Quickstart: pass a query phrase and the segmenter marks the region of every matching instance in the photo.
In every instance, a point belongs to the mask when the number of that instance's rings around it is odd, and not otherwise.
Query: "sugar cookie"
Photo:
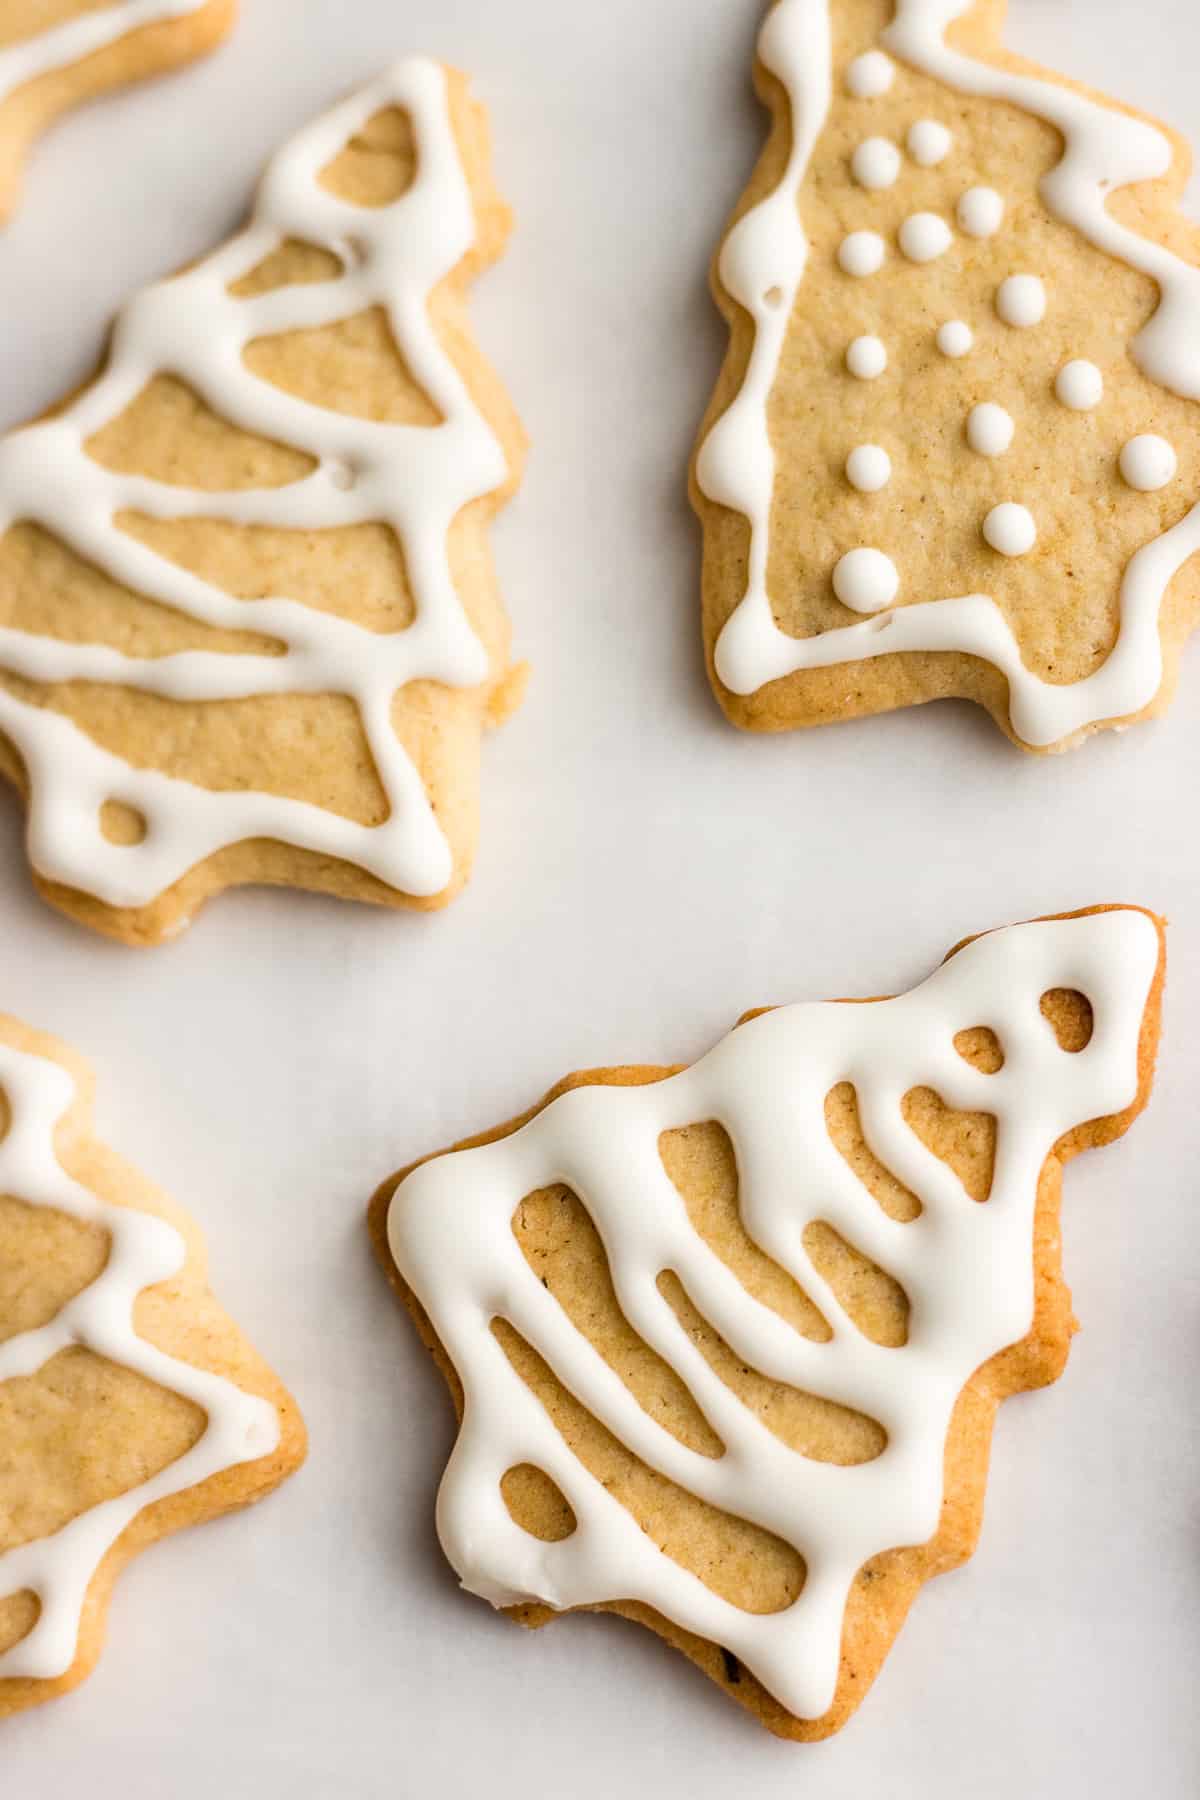
[[[762,731],[814,725],[955,695],[978,701],[1023,748],[1049,752],[1073,745],[1095,730],[1164,710],[1200,597],[1200,232],[1177,211],[1190,155],[1174,133],[1013,56],[998,42],[1003,0],[774,0],[760,31],[756,79],[774,128],[714,265],[714,291],[732,330],[725,364],[700,435],[691,489],[704,531],[703,634],[715,693],[735,724]],[[894,560],[901,597],[883,634],[839,602],[834,571],[864,545]],[[843,473],[858,444],[888,445],[895,472],[868,514]],[[960,422],[985,401],[1020,423],[1004,455],[974,453]],[[1020,507],[1037,531],[1018,556],[995,554],[986,522],[1001,505]],[[907,145],[893,182],[856,183],[850,163],[862,144]],[[864,383],[845,347],[865,341],[886,344],[888,381]]]
[[[1079,1151],[1120,1136],[1148,1099],[1158,1032],[1163,933],[1154,915],[1122,906],[1018,925],[967,942],[914,991],[890,1000],[788,1006],[752,1015],[690,1069],[623,1067],[572,1075],[524,1117],[401,1173],[381,1187],[370,1210],[374,1244],[450,1387],[462,1424],[437,1502],[438,1535],[463,1585],[530,1626],[577,1608],[617,1611],[658,1631],[780,1736],[812,1740],[840,1728],[865,1693],[922,1582],[970,1556],[980,1529],[992,1415],[1005,1395],[1055,1379],[1064,1366],[1074,1323],[1060,1268],[1059,1211],[1061,1166]]]
[[[195,1227],[142,1177],[94,1139],[91,1124],[92,1075],[74,1052],[10,1019],[0,1018],[0,1717],[68,1691],[90,1672],[101,1650],[109,1595],[121,1567],[138,1551],[168,1533],[262,1498],[303,1461],[306,1437],[295,1404],[214,1299],[207,1285],[203,1247]]]
[[[389,905],[440,906],[464,884],[475,845],[480,734],[518,702],[520,682],[487,548],[486,526],[517,481],[524,439],[501,386],[476,349],[463,315],[467,282],[500,252],[510,218],[490,185],[485,123],[460,74],[412,58],[301,131],[269,165],[249,225],[213,256],[139,294],[120,315],[104,372],[63,409],[0,440],[0,764],[29,799],[29,855],[41,891],[83,922],[135,943],[177,933],[209,894],[242,882],[294,885]]]

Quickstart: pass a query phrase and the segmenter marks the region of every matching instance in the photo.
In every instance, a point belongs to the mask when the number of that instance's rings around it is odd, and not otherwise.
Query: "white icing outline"
[[[696,467],[698,487],[707,498],[744,515],[750,526],[747,584],[742,598],[718,637],[713,659],[719,680],[732,694],[747,695],[799,670],[829,667],[902,651],[963,653],[978,656],[1008,679],[1010,720],[1016,736],[1035,748],[1059,745],[1096,725],[1139,713],[1155,699],[1164,677],[1159,617],[1169,584],[1200,545],[1200,504],[1134,555],[1121,582],[1118,638],[1103,666],[1069,686],[1046,683],[1024,664],[1015,635],[995,601],[984,593],[919,602],[895,609],[881,638],[878,624],[840,626],[808,638],[791,637],[776,624],[766,584],[775,460],[768,429],[768,405],[808,253],[798,196],[833,94],[828,0],[776,0],[759,37],[759,59],[788,94],[792,148],[777,188],[734,224],[718,261],[722,286],[754,320],[754,338],[743,386],[701,444]],[[1045,205],[1100,249],[1150,276],[1160,286],[1160,305],[1130,348],[1136,362],[1151,379],[1184,398],[1200,399],[1200,269],[1121,224],[1108,210],[1107,199],[1118,188],[1164,176],[1172,164],[1172,144],[1158,129],[1052,81],[975,60],[946,46],[943,33],[973,0],[897,0],[896,15],[879,40],[891,54],[956,90],[1012,103],[1056,126],[1064,138],[1064,156],[1039,184]],[[771,308],[763,297],[772,286],[783,290],[783,302]]]
[[[8,1101],[11,1125],[0,1143],[0,1193],[104,1227],[111,1244],[103,1271],[43,1326],[17,1334],[0,1345],[0,1382],[32,1376],[57,1354],[78,1344],[189,1400],[208,1415],[204,1433],[186,1453],[140,1485],[80,1513],[55,1533],[0,1553],[0,1599],[30,1589],[42,1606],[32,1630],[0,1657],[0,1678],[54,1679],[66,1673],[76,1658],[80,1621],[88,1589],[105,1555],[130,1523],[148,1506],[206,1481],[218,1473],[270,1455],[281,1441],[277,1408],[222,1377],[171,1357],[136,1334],[133,1309],[140,1292],[177,1274],[187,1260],[187,1245],[178,1231],[161,1217],[101,1200],[68,1175],[55,1154],[55,1134],[77,1103],[77,1084],[69,1071],[50,1057],[0,1042],[0,1090]]]
[[[452,854],[417,773],[391,725],[391,698],[410,681],[430,680],[465,689],[486,680],[489,660],[454,588],[446,537],[462,507],[500,488],[508,475],[505,454],[432,327],[428,299],[476,243],[473,203],[449,114],[446,72],[426,59],[408,59],[302,131],[267,167],[250,225],[197,267],[143,291],[119,315],[108,368],[65,412],[0,439],[0,534],[18,520],[34,520],[119,584],[207,625],[268,635],[287,646],[280,656],[192,651],[139,659],[109,648],[0,629],[0,668],[37,682],[96,681],[181,700],[215,700],[283,693],[339,693],[354,700],[390,811],[384,823],[367,827],[298,800],[251,792],[217,792],[152,769],[136,769],[96,744],[67,717],[0,692],[0,727],[23,757],[30,781],[28,855],[40,874],[120,908],[148,905],[209,855],[247,839],[268,838],[356,865],[396,890],[419,896],[437,895],[452,878]],[[120,511],[306,529],[384,522],[402,545],[417,614],[409,628],[385,635],[284,597],[238,600],[119,532],[112,520]],[[162,371],[180,377],[231,424],[310,454],[318,465],[308,477],[279,488],[214,494],[107,471],[87,456],[83,445]],[[375,423],[308,403],[252,375],[241,355],[255,338],[330,324],[373,307],[384,307],[401,354],[444,421],[434,427]],[[320,173],[373,114],[391,105],[407,110],[418,143],[417,177],[402,198],[380,209],[352,205],[319,186]],[[226,292],[290,236],[328,248],[344,262],[340,276],[237,300]],[[150,827],[141,844],[113,845],[100,832],[100,808],[111,797],[138,810]]]
[[[864,1005],[829,1003],[783,1007],[740,1026],[690,1069],[646,1086],[587,1085],[564,1093],[511,1136],[423,1163],[396,1188],[386,1221],[390,1250],[463,1383],[464,1416],[437,1498],[438,1535],[464,1586],[501,1607],[533,1600],[560,1610],[612,1601],[642,1602],[701,1638],[729,1648],[796,1717],[820,1718],[834,1700],[846,1597],[859,1567],[883,1550],[926,1543],[939,1528],[946,1435],[960,1390],[991,1357],[1028,1334],[1034,1319],[1033,1231],[1039,1179],[1053,1147],[1077,1124],[1122,1113],[1139,1095],[1138,1042],[1159,959],[1159,931],[1146,913],[1122,909],[1001,929],[966,946],[908,995]],[[515,1372],[489,1326],[501,1316],[539,1353],[578,1401],[643,1462],[708,1503],[775,1533],[805,1557],[808,1578],[797,1600],[783,1612],[757,1616],[730,1604],[661,1552],[628,1511],[574,1457],[546,1411]],[[561,1181],[577,1193],[602,1239],[619,1304],[636,1333],[678,1373],[726,1449],[716,1460],[689,1449],[651,1419],[526,1263],[510,1223],[525,1195]],[[759,1247],[803,1286],[834,1329],[830,1342],[807,1341],[749,1293],[695,1231],[657,1150],[663,1131],[715,1119],[735,1145],[742,1224]],[[810,1460],[786,1447],[716,1375],[656,1285],[662,1269],[673,1270],[698,1309],[750,1368],[874,1417],[889,1435],[880,1457],[849,1468]],[[809,1220],[824,1219],[903,1285],[911,1302],[908,1345],[885,1349],[861,1335],[807,1255],[801,1238]],[[980,1205],[905,1123],[900,1103],[912,1086],[932,1086],[950,1107],[997,1116],[996,1161],[990,1197]],[[924,1203],[917,1219],[901,1224],[886,1215],[831,1142],[823,1107],[830,1089],[852,1081],[868,1146]],[[570,1537],[549,1545],[521,1530],[508,1514],[499,1485],[507,1469],[526,1461],[543,1470],[565,1494],[578,1523]],[[1048,988],[1081,989],[1094,1006],[1094,1035],[1080,1053],[1063,1051],[1038,1002]],[[1006,1060],[997,1074],[980,1073],[953,1048],[957,1031],[982,1024],[997,1032]]]

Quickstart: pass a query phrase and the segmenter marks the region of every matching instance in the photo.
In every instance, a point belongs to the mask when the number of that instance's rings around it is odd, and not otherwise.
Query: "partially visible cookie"
[[[525,440],[503,389],[475,346],[464,308],[469,281],[501,250],[511,219],[491,184],[486,123],[461,74],[410,58],[303,130],[270,163],[247,227],[208,259],[138,295],[121,314],[101,376],[47,419],[0,438],[0,765],[29,801],[29,854],[40,891],[74,918],[132,943],[153,943],[180,931],[207,897],[234,884],[274,882],[388,905],[441,906],[463,886],[475,851],[481,734],[517,704],[521,683],[488,549],[487,526],[518,480]]]
[[[233,25],[237,0],[0,0],[0,222],[10,214],[16,201],[24,160],[33,141],[64,111],[111,88],[162,72],[213,49]]]
[[[993,1413],[1003,1397],[1060,1375],[1075,1325],[1060,1263],[1061,1167],[1079,1151],[1120,1137],[1148,1100],[1158,1035],[1163,958],[1161,921],[1124,906],[1017,925],[967,942],[914,991],[894,999],[790,1006],[750,1016],[692,1068],[615,1067],[571,1076],[523,1117],[392,1177],[371,1203],[374,1245],[452,1391],[461,1427],[437,1500],[438,1536],[464,1586],[531,1627],[572,1609],[616,1611],[657,1631],[779,1736],[812,1741],[840,1728],[864,1696],[923,1581],[970,1556],[980,1530]]]
[[[0,1018],[0,1717],[66,1692],[89,1674],[101,1650],[108,1598],[120,1568],[137,1552],[165,1534],[261,1499],[303,1461],[306,1434],[294,1402],[215,1300],[207,1284],[203,1247],[195,1226],[144,1179],[91,1135],[91,1072],[73,1052],[11,1019]]]
[[[756,78],[774,127],[714,266],[714,291],[731,328],[728,354],[700,436],[692,492],[704,529],[703,634],[716,695],[735,724],[760,731],[812,726],[955,695],[981,703],[1019,746],[1041,752],[1069,748],[1097,729],[1162,712],[1173,691],[1182,643],[1200,616],[1200,234],[1178,211],[1191,154],[1178,135],[1002,48],[1003,0],[774,0],[762,28]]]

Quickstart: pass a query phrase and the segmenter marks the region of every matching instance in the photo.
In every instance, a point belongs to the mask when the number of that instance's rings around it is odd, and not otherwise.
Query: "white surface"
[[[1200,1292],[1194,1093],[1200,1069],[1200,860],[1188,803],[1200,773],[1200,657],[1190,651],[1173,715],[1058,760],[1021,758],[978,711],[955,704],[778,740],[739,736],[722,722],[703,678],[696,617],[697,533],[683,497],[683,467],[725,340],[703,285],[706,259],[762,140],[747,77],[760,0],[610,0],[589,10],[536,0],[247,0],[239,33],[210,64],[95,107],[58,128],[33,160],[23,209],[0,240],[0,389],[5,423],[46,404],[90,368],[113,307],[132,286],[206,248],[238,218],[261,160],[289,129],[396,53],[426,49],[470,69],[492,113],[501,182],[521,216],[508,259],[479,288],[474,317],[536,440],[526,487],[495,535],[519,650],[537,665],[526,709],[486,749],[483,838],[475,883],[447,915],[409,918],[269,892],[224,897],[174,947],[137,954],[89,937],[32,898],[14,800],[0,802],[0,1005],[74,1042],[99,1066],[102,1132],[202,1220],[220,1295],[292,1385],[312,1429],[310,1464],[259,1511],[168,1541],[121,1578],[100,1669],[75,1696],[3,1726],[4,1793],[183,1800],[518,1794],[535,1781],[577,1800],[613,1795],[862,1797],[1193,1796],[1200,1776],[1200,1447],[1195,1419]],[[1009,1403],[999,1418],[983,1544],[968,1568],[925,1589],[866,1706],[841,1737],[815,1749],[777,1744],[653,1638],[617,1621],[574,1619],[527,1637],[456,1591],[433,1542],[432,1497],[452,1432],[446,1395],[369,1256],[361,1211],[374,1182],[402,1161],[508,1116],[577,1065],[692,1058],[752,1003],[907,986],[970,930],[1101,899],[1142,899],[1174,919],[1167,1036],[1154,1106],[1126,1141],[1075,1164],[1066,1182],[1065,1262],[1084,1329],[1059,1386]],[[1193,130],[1200,19],[1191,0],[1148,0],[1131,27],[1125,0],[1013,0],[1009,42]]]

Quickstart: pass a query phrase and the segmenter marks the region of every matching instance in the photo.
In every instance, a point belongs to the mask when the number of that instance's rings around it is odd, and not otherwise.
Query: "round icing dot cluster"
[[[854,610],[872,613],[892,604],[900,585],[896,566],[882,551],[864,546],[844,555],[833,573],[837,597]],[[1120,451],[1118,467],[1126,486],[1138,492],[1158,492],[1176,476],[1178,458],[1172,446],[1157,434],[1133,436]],[[1017,270],[1000,281],[993,298],[996,315],[1005,326],[1030,331],[1044,322],[1049,304],[1044,280],[1036,273]],[[1005,557],[1025,556],[1037,543],[1037,523],[1026,505],[1005,500],[988,511],[981,529],[986,544]],[[849,164],[854,181],[868,192],[894,188],[904,168],[900,147],[889,138],[869,134],[854,149]],[[909,213],[899,226],[896,243],[910,263],[925,265],[948,253],[955,239],[950,225],[940,214],[925,210]],[[975,184],[959,194],[953,219],[964,238],[982,242],[998,235],[1007,215],[1005,197],[993,187]],[[985,459],[1002,458],[1012,446],[1016,427],[1010,412],[993,401],[972,405],[965,422],[966,442],[973,453]],[[1053,380],[1055,397],[1067,411],[1085,413],[1099,406],[1105,393],[1101,369],[1085,359],[1070,359]],[[845,89],[856,101],[877,98],[892,89],[897,67],[883,51],[869,50],[851,60],[845,71]],[[944,162],[953,148],[953,133],[936,119],[920,118],[910,124],[902,142],[910,160],[920,168],[933,169]],[[887,486],[892,474],[891,457],[882,445],[866,443],[850,448],[845,465],[846,480],[860,494],[875,494]],[[858,279],[882,269],[888,248],[877,231],[853,230],[840,243],[836,259],[843,272]],[[888,366],[888,349],[876,335],[857,336],[844,352],[847,371],[858,380],[876,380]],[[966,320],[950,319],[939,324],[934,339],[939,354],[952,361],[967,357],[974,345],[974,332]]]

